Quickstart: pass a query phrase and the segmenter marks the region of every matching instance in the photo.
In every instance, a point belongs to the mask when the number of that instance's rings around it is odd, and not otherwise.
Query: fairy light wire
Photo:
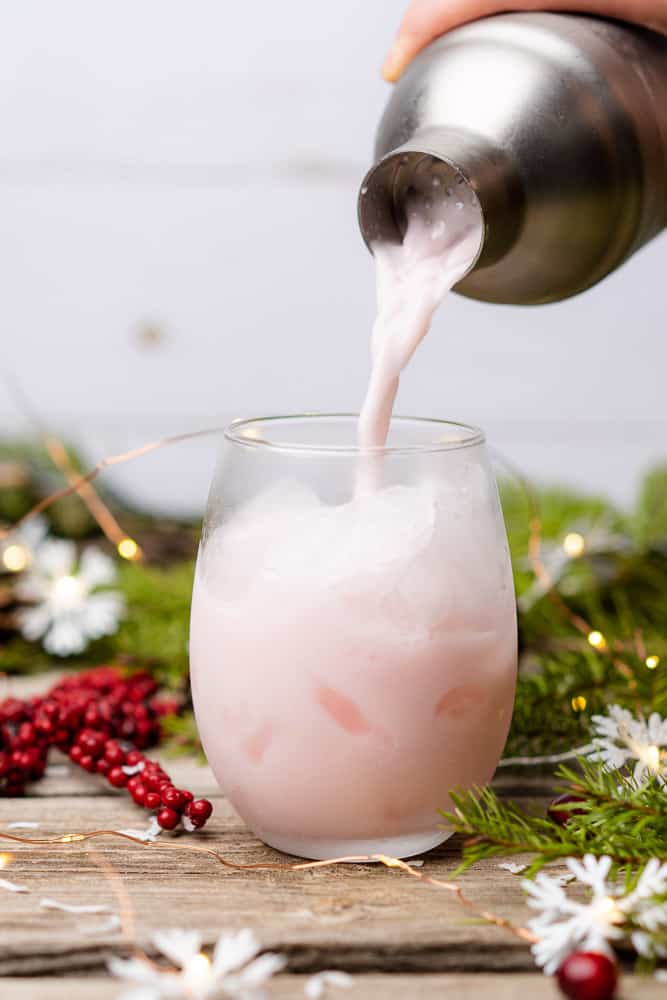
[[[349,864],[380,864],[389,869],[398,869],[424,883],[453,895],[459,903],[477,917],[506,931],[526,942],[533,943],[539,940],[531,931],[487,910],[479,909],[464,893],[459,885],[436,878],[418,870],[403,860],[381,854],[345,856],[323,860],[292,863],[269,862],[245,863],[232,861],[212,848],[201,845],[144,841],[128,833],[112,830],[101,829],[82,833],[69,833],[53,838],[29,838],[0,831],[0,838],[24,845],[51,847],[62,845],[69,846],[103,837],[118,838],[149,850],[164,850],[187,851],[208,856],[227,869],[254,872],[270,871],[297,872],[317,870]]]

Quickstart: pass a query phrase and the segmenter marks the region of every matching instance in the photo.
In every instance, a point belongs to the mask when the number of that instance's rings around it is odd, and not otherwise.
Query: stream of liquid
[[[386,442],[400,375],[429,329],[435,311],[449,291],[469,270],[478,253],[482,237],[482,224],[479,204],[473,191],[464,183],[446,186],[439,174],[433,173],[409,199],[406,206],[407,226],[402,243],[380,243],[372,247],[376,265],[377,312],[371,339],[372,369],[359,423],[359,443],[364,448],[384,446]]]

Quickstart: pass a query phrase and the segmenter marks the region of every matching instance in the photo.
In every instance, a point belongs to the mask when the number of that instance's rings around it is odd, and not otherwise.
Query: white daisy
[[[120,1000],[162,1000],[167,997],[176,1000],[213,1000],[217,998],[230,997],[240,1000],[265,1000],[264,984],[285,966],[285,959],[281,956],[269,953],[257,957],[261,947],[253,932],[249,929],[221,934],[215,947],[212,960],[201,951],[201,936],[198,931],[173,929],[157,931],[152,936],[153,945],[176,966],[175,971],[167,971],[144,960],[136,958],[125,960],[114,958],[109,963],[109,969],[112,974],[133,984],[134,988],[124,994]]]
[[[643,719],[635,719],[629,711],[613,704],[609,709],[607,716],[593,716],[592,722],[596,735],[593,741],[594,750],[589,756],[600,760],[607,770],[617,770],[634,761],[633,779],[640,785],[655,777],[663,784],[667,783],[667,719],[663,719],[658,713],[652,713],[647,721]]]
[[[82,652],[90,640],[115,633],[125,608],[123,596],[119,592],[98,589],[114,582],[116,573],[113,561],[97,549],[89,548],[84,551],[77,566],[77,549],[71,540],[50,539],[43,542],[35,551],[31,565],[14,590],[20,600],[34,605],[19,612],[22,635],[31,642],[40,639],[48,652],[58,656],[66,656]]]

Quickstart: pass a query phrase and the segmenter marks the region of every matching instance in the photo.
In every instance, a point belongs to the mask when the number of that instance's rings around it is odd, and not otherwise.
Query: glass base
[[[378,854],[403,859],[424,853],[443,843],[453,834],[448,830],[440,830],[390,838],[361,840],[314,839],[285,836],[255,829],[255,833],[264,843],[284,853],[307,859],[318,860],[365,857]]]

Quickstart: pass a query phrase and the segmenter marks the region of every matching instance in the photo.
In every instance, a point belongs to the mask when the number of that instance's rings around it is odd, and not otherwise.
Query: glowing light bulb
[[[604,922],[610,924],[623,923],[626,918],[624,913],[619,908],[615,900],[611,897],[607,896],[600,900],[595,909],[598,916],[602,918]]]
[[[600,651],[607,649],[607,643],[603,634],[600,631],[594,630],[588,634],[587,639],[588,643],[594,648]]]
[[[117,546],[117,551],[121,557],[129,561],[134,561],[141,557],[141,551],[139,546],[135,540],[129,537],[122,538]]]
[[[566,535],[563,541],[563,548],[566,554],[571,558],[579,558],[585,550],[585,539],[579,532],[571,532]]]
[[[63,575],[54,582],[52,589],[52,598],[62,607],[71,607],[76,605],[80,600],[83,595],[85,588],[81,581],[74,576],[70,575]]]
[[[377,860],[385,866],[391,868],[399,868],[403,867],[403,863],[399,859],[383,855],[376,855]]]
[[[656,669],[660,662],[660,657],[656,655],[650,655],[646,657],[645,662],[646,667],[650,670]]]
[[[637,757],[643,763],[655,774],[661,773],[661,755],[660,748],[654,744],[649,746],[638,748],[637,753]]]
[[[211,967],[211,961],[206,954],[200,952],[192,957],[187,963],[183,973],[183,977],[185,981],[188,994],[202,995],[205,989],[208,993],[208,988],[210,988],[212,976]]]
[[[586,696],[580,695],[572,698],[571,703],[572,709],[576,712],[581,712],[585,710],[587,706],[587,701]]]
[[[2,554],[2,561],[5,568],[10,572],[17,573],[23,571],[28,565],[30,561],[30,555],[28,549],[21,544],[13,543],[6,547]]]

